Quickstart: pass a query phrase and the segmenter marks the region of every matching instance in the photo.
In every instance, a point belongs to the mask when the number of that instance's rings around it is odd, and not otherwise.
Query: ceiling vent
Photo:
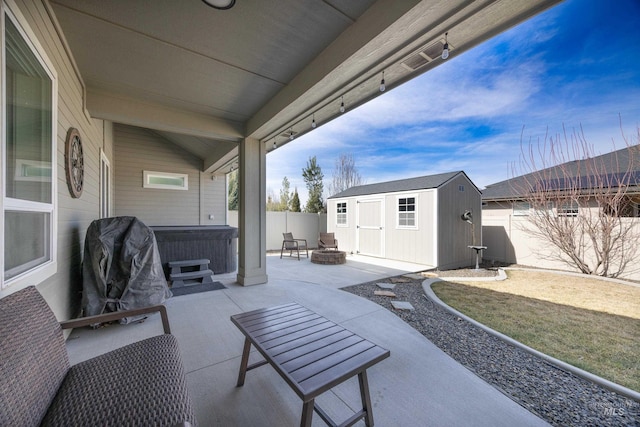
[[[435,59],[439,57],[442,53],[444,45],[444,40],[440,40],[426,48],[412,55],[402,62],[402,65],[410,71],[414,71]],[[453,48],[449,42],[449,48],[450,52]]]
[[[286,131],[280,134],[280,137],[291,139],[291,137],[295,137],[299,133],[291,129],[290,130],[286,130]]]

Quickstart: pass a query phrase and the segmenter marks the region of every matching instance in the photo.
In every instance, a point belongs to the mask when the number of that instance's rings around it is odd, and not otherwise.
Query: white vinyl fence
[[[320,232],[327,232],[327,214],[320,214],[293,212],[281,212],[267,211],[266,214],[266,246],[267,250],[280,250],[282,246],[283,237],[282,233],[291,232],[294,238],[306,239],[309,248],[317,248],[317,242]],[[227,222],[229,226],[238,227],[238,211],[228,211],[227,216]]]
[[[486,215],[483,211],[482,224],[482,240],[487,249],[483,251],[483,259],[492,260],[550,269],[571,270],[568,265],[558,260],[560,256],[559,250],[545,241],[531,237],[524,229],[527,223],[527,218],[513,215]],[[620,278],[635,280],[640,280],[640,268],[637,263],[631,263]],[[636,222],[636,227],[640,228],[640,222]],[[637,220],[629,217],[628,221]],[[639,229],[636,233],[640,233]]]

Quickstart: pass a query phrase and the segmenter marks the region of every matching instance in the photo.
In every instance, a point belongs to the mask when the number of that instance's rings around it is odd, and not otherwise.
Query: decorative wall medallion
[[[83,190],[84,172],[84,163],[82,141],[78,130],[74,128],[70,128],[68,131],[65,146],[65,161],[66,177],[69,190],[72,197],[77,198],[81,196]]]

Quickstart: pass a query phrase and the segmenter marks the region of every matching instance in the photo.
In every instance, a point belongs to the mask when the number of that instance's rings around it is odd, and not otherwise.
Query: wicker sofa
[[[112,313],[58,323],[53,313],[35,287],[29,287],[0,299],[0,426],[27,426],[47,425],[70,426],[98,425],[103,426],[158,426],[195,425],[196,421],[186,383],[185,374],[177,341],[170,333],[165,307],[157,306],[126,312]],[[61,328],[71,328],[114,320],[122,316],[148,313],[160,310],[165,333],[126,346],[70,367]]]

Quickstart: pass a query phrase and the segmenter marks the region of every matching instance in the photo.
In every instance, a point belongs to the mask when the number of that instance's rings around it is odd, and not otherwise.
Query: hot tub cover
[[[125,216],[108,218],[93,221],[88,228],[85,240],[83,268],[83,291],[82,304],[85,316],[97,315],[106,312],[113,312],[161,304],[172,295],[164,275],[160,256],[153,231],[135,217]],[[120,323],[128,323],[137,319],[125,318]]]

